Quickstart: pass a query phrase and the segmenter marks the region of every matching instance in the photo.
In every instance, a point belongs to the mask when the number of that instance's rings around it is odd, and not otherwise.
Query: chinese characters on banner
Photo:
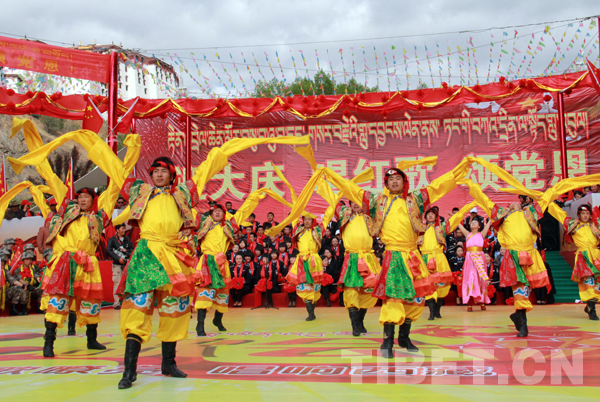
[[[390,113],[385,120],[381,115],[367,114],[344,116],[341,110],[323,118],[301,121],[284,112],[269,114],[252,119],[238,117],[217,119],[192,119],[192,163],[195,168],[202,162],[211,148],[237,137],[265,137],[310,135],[317,162],[334,170],[344,177],[352,178],[369,167],[373,168],[376,179],[361,186],[366,190],[380,193],[384,187],[383,177],[385,170],[402,160],[438,156],[438,163],[434,166],[417,166],[407,170],[411,190],[427,186],[432,180],[455,167],[465,155],[481,157],[504,168],[529,188],[543,191],[561,179],[558,116],[554,102],[556,95],[546,93],[534,98],[530,95],[500,101],[466,104],[416,112],[397,111]],[[209,182],[204,194],[223,203],[230,200],[236,209],[248,194],[258,188],[269,188],[290,200],[289,191],[275,173],[273,166],[277,166],[299,193],[312,174],[309,164],[288,146],[269,145],[246,150],[230,158],[230,165]],[[566,116],[569,176],[577,176],[600,172],[600,128],[598,124],[600,98],[590,88],[566,98]],[[185,159],[185,128],[176,116],[169,116],[165,119],[138,120],[137,128],[143,139],[144,146],[138,167],[149,166],[153,159],[165,153],[183,167]],[[481,165],[473,165],[468,177],[478,183],[490,198],[501,205],[514,201],[516,197],[499,191],[505,184]],[[455,206],[459,207],[470,201],[467,188],[460,187],[437,203],[444,214]],[[283,219],[290,209],[266,198],[256,212],[258,221],[266,219],[267,212],[274,211],[277,219]],[[315,192],[309,208],[318,214],[323,213],[328,205]],[[549,102],[543,98],[549,94],[553,98]]]

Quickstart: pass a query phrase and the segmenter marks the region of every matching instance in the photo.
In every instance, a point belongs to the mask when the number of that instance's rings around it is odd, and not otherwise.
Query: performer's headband
[[[586,211],[591,213],[591,207],[588,205],[585,204],[578,207],[577,214],[579,215],[581,212]]]
[[[173,164],[165,162],[166,161],[154,161],[149,169],[149,173],[152,174],[155,169],[155,168],[159,167],[168,168],[172,176],[175,175],[176,171],[175,167]]]
[[[384,180],[386,184],[389,178],[389,177],[398,175],[402,177],[404,181],[406,178],[406,177],[405,173],[401,170],[397,168],[391,168],[386,171],[384,179]]]
[[[78,198],[80,194],[82,194],[84,193],[89,195],[93,197],[91,198],[94,199],[98,197],[97,193],[92,189],[87,187],[79,190],[75,193],[75,198]]]

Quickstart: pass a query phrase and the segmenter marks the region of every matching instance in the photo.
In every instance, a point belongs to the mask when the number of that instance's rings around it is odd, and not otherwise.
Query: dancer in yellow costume
[[[444,252],[444,248],[446,244],[446,236],[454,231],[463,218],[465,212],[471,209],[476,203],[469,203],[447,221],[440,222],[438,208],[429,208],[425,214],[426,226],[425,234],[419,236],[418,243],[424,261],[430,273],[430,277],[437,290],[431,295],[425,297],[425,304],[429,307],[430,315],[428,320],[433,320],[436,318],[442,318],[440,312],[441,308],[444,304],[444,299],[448,294],[453,280],[453,276],[451,270]]]
[[[53,171],[47,159],[35,166],[37,171],[47,184],[49,191],[54,197],[54,202],[58,208],[65,208],[67,203],[63,201],[67,198],[68,187]],[[27,147],[29,152],[33,152],[44,145],[41,137],[35,126],[31,120],[14,117],[10,137],[12,138],[22,130]],[[76,327],[77,317],[75,299],[70,304],[68,319],[68,336],[76,336]],[[45,225],[50,233],[50,227],[55,225],[62,213],[56,213],[49,210],[38,205],[45,220]],[[60,257],[64,248],[62,236],[57,236],[48,242],[51,246],[53,250],[53,257]],[[47,282],[51,276],[54,266],[51,259],[48,263],[48,267],[43,275],[41,288],[45,289]],[[49,295],[45,292],[41,300],[40,309],[46,312],[48,304]]]
[[[468,170],[468,160],[463,160],[454,170],[443,175],[432,182],[425,188],[409,193],[409,185],[406,174],[398,168],[387,169],[384,180],[387,191],[383,194],[372,194],[365,191],[352,182],[328,173],[328,180],[332,180],[335,185],[343,191],[345,196],[355,202],[361,202],[363,210],[367,211],[374,220],[372,235],[379,235],[386,246],[386,252],[383,259],[382,267],[373,294],[383,300],[379,321],[384,327],[384,340],[381,347],[382,356],[393,359],[393,350],[395,325],[400,325],[398,341],[399,346],[410,351],[418,351],[417,347],[412,343],[409,337],[412,323],[418,319],[423,312],[424,298],[434,293],[435,287],[431,280],[426,266],[417,248],[418,236],[426,230],[422,222],[422,213],[427,206],[455,188],[458,180],[464,177]],[[415,162],[421,164],[434,164],[437,158],[427,158],[427,160]]]
[[[582,205],[578,208],[577,213],[578,219],[573,220],[561,209],[556,204],[551,203],[548,210],[564,227],[566,240],[570,243],[575,243],[577,250],[575,257],[575,263],[571,279],[578,283],[580,297],[581,301],[586,303],[586,310],[590,320],[599,321],[596,311],[596,305],[600,300],[600,251],[598,247],[600,243],[600,221],[597,216],[593,218],[591,206],[587,205]]]
[[[294,246],[298,249],[299,253],[286,278],[289,283],[296,286],[297,295],[304,300],[308,314],[306,321],[311,321],[316,319],[315,310],[316,304],[320,297],[321,284],[324,276],[321,258],[318,253],[321,247],[322,235],[322,229],[317,223],[314,215],[306,213],[302,216],[303,220],[292,232],[292,239]]]
[[[66,134],[18,159],[8,158],[17,175],[27,165],[39,165],[44,163],[51,152],[70,140],[76,141],[88,151],[88,157],[102,169],[111,179],[108,189],[99,197],[92,188],[83,188],[77,192],[76,199],[68,203],[61,215],[50,227],[49,243],[56,237],[62,237],[61,249],[56,252],[51,264],[50,274],[46,276],[44,290],[49,296],[48,305],[45,316],[46,328],[43,357],[54,357],[53,345],[56,338],[56,328],[61,327],[68,315],[71,300],[76,299],[77,322],[80,327],[86,326],[87,348],[100,350],[107,349],[97,341],[97,328],[100,321],[100,312],[103,289],[99,265],[95,254],[104,228],[109,224],[113,209],[121,187],[137,161],[141,143],[137,135],[129,135],[124,143],[129,147],[124,163],[120,161],[107,144],[97,134],[87,130],[78,130]]]
[[[540,230],[537,223],[543,214],[539,205],[535,203],[523,207],[517,202],[513,203],[507,208],[496,206],[482,191],[480,187],[469,180],[464,181],[469,185],[472,195],[494,223],[494,227],[498,233],[498,241],[506,251],[500,269],[500,287],[512,287],[514,298],[514,306],[516,311],[510,317],[519,333],[517,337],[528,337],[527,313],[533,309],[529,296],[532,288],[546,287],[550,290],[550,284],[545,265],[541,256],[535,246],[537,239],[540,235]]]
[[[371,234],[374,220],[363,210],[361,205],[350,201],[350,207],[342,207],[340,213],[339,226],[345,248],[344,260],[338,282],[338,286],[344,291],[344,303],[350,318],[353,336],[358,336],[362,333],[368,333],[363,323],[368,309],[374,307],[378,299],[371,295],[381,268],[373,252],[373,238]]]
[[[198,215],[199,222],[198,239],[202,255],[196,269],[196,284],[194,305],[198,313],[196,331],[198,336],[206,336],[204,324],[207,313],[211,306],[215,308],[213,323],[220,331],[227,331],[222,322],[223,314],[228,311],[229,293],[231,279],[228,261],[225,254],[231,245],[235,243],[233,226],[226,218],[226,210],[221,204],[217,204],[212,207],[210,216]]]
[[[159,310],[159,328],[156,336],[162,343],[162,373],[174,377],[187,377],[185,373],[179,370],[175,362],[177,341],[187,339],[191,305],[189,297],[195,290],[195,260],[185,252],[178,235],[182,229],[196,227],[192,209],[197,203],[207,182],[229,164],[228,157],[242,150],[261,144],[278,144],[307,145],[310,137],[300,137],[289,137],[246,139],[237,138],[227,142],[222,147],[211,149],[205,161],[197,168],[192,180],[175,186],[176,173],[173,161],[167,157],[156,158],[150,169],[152,184],[137,181],[131,186],[129,206],[114,223],[118,224],[127,219],[137,221],[141,231],[139,241],[122,276],[120,290],[126,296],[121,311],[121,331],[126,341],[123,376],[118,385],[119,389],[129,389],[137,378],[137,363],[142,343],[148,342],[152,334],[152,315],[155,299]]]

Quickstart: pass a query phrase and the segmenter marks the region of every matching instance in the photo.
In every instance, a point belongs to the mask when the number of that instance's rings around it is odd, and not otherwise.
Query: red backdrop
[[[387,115],[353,112],[340,110],[319,119],[301,120],[284,111],[271,113],[252,118],[232,117],[193,119],[192,165],[196,167],[203,161],[211,147],[217,146],[234,137],[263,137],[310,134],[318,163],[330,167],[349,179],[370,166],[375,170],[375,180],[362,186],[376,192],[383,190],[383,172],[399,160],[438,155],[437,166],[411,168],[408,172],[411,189],[421,188],[456,165],[464,155],[473,155],[485,158],[509,171],[529,188],[543,190],[559,180],[561,173],[558,134],[557,93],[541,93],[520,93],[502,100],[451,105],[433,109],[392,111]],[[230,165],[210,182],[205,193],[223,203],[230,200],[235,208],[241,205],[245,196],[256,188],[269,187],[279,192],[290,201],[289,192],[273,171],[272,164],[276,164],[299,193],[311,175],[310,165],[289,146],[261,146],[230,157]],[[600,145],[598,120],[600,98],[592,88],[582,88],[565,97],[569,174],[573,176],[600,172]],[[147,178],[146,169],[155,157],[168,154],[181,166],[185,166],[185,128],[178,115],[168,114],[165,119],[157,118],[137,121],[136,129],[143,137],[143,148],[138,167],[138,173]],[[513,201],[515,196],[497,191],[505,184],[480,166],[474,166],[469,177],[481,186],[492,199],[502,204]],[[459,188],[437,203],[444,214],[454,206],[461,206],[470,200],[466,188]],[[267,212],[273,211],[279,221],[289,210],[267,198],[256,211],[258,220],[265,220]],[[311,209],[318,214],[323,213],[327,205],[315,192]]]

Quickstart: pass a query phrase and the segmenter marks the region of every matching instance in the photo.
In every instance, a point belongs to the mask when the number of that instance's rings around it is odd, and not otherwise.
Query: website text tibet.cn
[[[350,360],[350,367],[347,372],[353,384],[369,383],[392,384],[414,384],[427,383],[475,385],[585,385],[584,376],[584,349],[539,349],[529,348],[514,352],[514,356],[507,358],[501,356],[506,350],[490,348],[462,348],[457,350],[438,348],[429,350],[427,357],[423,352],[409,353],[397,352],[393,359],[386,359],[381,356],[378,350],[374,349],[371,356],[365,355],[364,350],[343,349],[341,353],[342,358]],[[377,357],[376,363],[371,362],[373,356]]]

